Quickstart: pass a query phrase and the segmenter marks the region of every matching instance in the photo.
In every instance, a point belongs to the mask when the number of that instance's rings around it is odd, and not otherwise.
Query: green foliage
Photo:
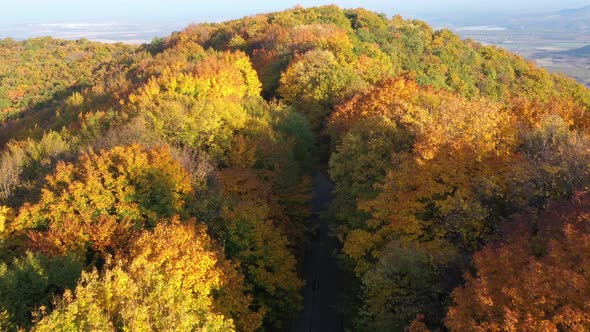
[[[29,327],[33,315],[42,308],[46,310],[51,307],[54,296],[75,285],[82,270],[82,264],[69,257],[59,257],[51,258],[28,251],[24,257],[16,258],[9,264],[0,264],[0,310],[8,313],[11,323],[16,326]]]
[[[278,92],[287,102],[292,103],[296,102],[304,105],[307,103],[318,103],[322,106],[329,106],[345,99],[351,93],[347,91],[354,82],[355,78],[353,71],[338,63],[333,54],[327,51],[317,51],[307,53],[292,63],[281,79],[281,87]]]
[[[289,144],[293,144],[293,157],[296,162],[300,163],[300,166],[308,169],[312,160],[313,154],[315,147],[315,140],[311,132],[307,119],[301,114],[288,107],[280,107],[275,111],[276,121],[275,128],[285,136],[285,141]]]
[[[282,328],[299,308],[300,299],[299,288],[303,285],[296,273],[296,259],[289,250],[289,241],[281,227],[296,227],[296,225],[281,225],[281,219],[285,216],[276,215],[276,202],[273,198],[269,186],[247,170],[234,168],[224,170],[221,176],[222,191],[224,199],[222,203],[221,225],[211,225],[219,234],[220,239],[224,243],[228,256],[240,261],[247,281],[253,286],[257,305],[271,310],[265,318],[268,324],[277,328]]]
[[[357,201],[374,198],[379,193],[373,184],[383,180],[391,160],[396,152],[404,151],[410,148],[412,140],[410,133],[383,117],[377,117],[364,120],[353,128],[342,138],[342,142],[337,146],[330,159],[330,176],[335,183],[334,196],[332,207],[335,217],[344,222],[341,228],[355,228],[362,227],[367,217],[366,213],[357,210]]]
[[[374,269],[363,276],[362,280],[365,303],[357,323],[359,329],[379,331],[403,330],[418,315],[425,314],[435,326],[443,317],[448,294],[444,281],[453,271],[453,259],[456,254],[439,243],[430,243],[423,245],[408,244],[394,240],[387,245]]]
[[[113,45],[94,43],[87,40],[67,41],[42,37],[19,42],[4,41],[0,47],[0,114],[0,122],[20,117],[27,111],[35,111],[54,100],[64,98],[74,90],[79,90],[95,83],[96,73],[104,63],[109,61],[119,54],[132,51],[134,47],[121,44]]]
[[[289,103],[294,103],[302,112],[307,113],[314,128],[319,128],[322,120],[326,117],[330,107],[352,95],[355,90],[360,89],[362,82],[356,75],[352,69],[339,63],[331,52],[325,51],[310,51],[292,62],[281,78],[278,93]]]
[[[23,203],[14,197],[15,192],[26,190],[32,191],[37,188],[27,188],[31,181],[37,180],[41,178],[48,172],[52,170],[57,160],[68,157],[72,143],[71,139],[67,133],[60,133],[49,131],[38,141],[31,139],[19,142],[11,142],[0,156],[0,166],[2,171],[0,173],[0,200],[15,205]]]

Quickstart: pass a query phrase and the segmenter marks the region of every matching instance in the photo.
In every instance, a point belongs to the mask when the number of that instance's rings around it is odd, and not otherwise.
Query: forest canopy
[[[167,37],[141,46],[39,38],[22,41],[0,39],[0,329],[9,331],[108,330],[285,331],[304,305],[301,289],[309,282],[302,273],[305,253],[316,231],[313,219],[327,220],[339,242],[338,261],[348,285],[341,309],[347,330],[402,331],[448,330],[453,331],[581,331],[590,329],[589,225],[590,147],[590,91],[566,76],[551,74],[507,50],[462,39],[448,30],[435,30],[424,22],[357,9],[326,7],[298,8],[219,23],[194,24]],[[312,216],[312,177],[326,171],[334,185],[328,213]]]

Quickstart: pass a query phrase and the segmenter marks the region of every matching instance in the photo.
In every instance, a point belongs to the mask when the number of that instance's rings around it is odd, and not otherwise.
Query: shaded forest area
[[[590,91],[568,77],[551,74],[507,51],[460,38],[448,30],[435,31],[424,22],[382,15],[365,10],[328,6],[257,15],[223,23],[191,25],[184,30],[142,46],[115,45],[41,38],[20,41],[0,40],[0,329],[11,331],[149,330],[286,331],[303,306],[304,256],[317,231],[310,221],[323,218],[339,241],[337,256],[348,291],[339,308],[346,330],[401,331],[582,331],[590,329],[590,196]],[[312,177],[325,167],[334,185],[329,211],[312,215]]]

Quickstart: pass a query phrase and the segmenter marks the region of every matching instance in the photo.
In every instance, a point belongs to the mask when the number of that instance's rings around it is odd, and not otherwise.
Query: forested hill
[[[361,331],[492,330],[590,330],[590,246],[590,206],[587,191],[590,184],[590,91],[571,79],[551,74],[507,51],[460,38],[447,30],[435,31],[424,22],[382,15],[365,10],[327,6],[257,15],[223,23],[191,25],[184,30],[140,47],[43,38],[17,42],[6,38],[0,43],[0,330],[183,330],[236,331],[286,330],[302,306],[302,266],[305,249],[314,231],[310,207],[312,177],[318,169],[327,168],[335,187],[328,219],[341,244],[339,259],[346,272],[347,298],[341,300],[345,328]]]

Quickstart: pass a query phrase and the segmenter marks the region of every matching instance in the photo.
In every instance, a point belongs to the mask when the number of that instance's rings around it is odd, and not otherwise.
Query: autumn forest
[[[288,10],[219,23],[199,23],[145,45],[105,44],[83,40],[69,41],[47,37],[23,40],[0,39],[0,331],[289,331],[306,304],[304,288],[314,283],[304,271],[311,241],[326,236],[335,239],[336,247],[328,252],[337,262],[341,287],[337,308],[342,331],[590,331],[590,91],[572,79],[550,73],[506,50],[462,39],[448,30],[434,30],[425,22],[363,10],[326,6]],[[314,176],[325,173],[333,186],[330,205],[319,214],[313,210]],[[318,235],[317,219],[329,225],[329,233]]]

